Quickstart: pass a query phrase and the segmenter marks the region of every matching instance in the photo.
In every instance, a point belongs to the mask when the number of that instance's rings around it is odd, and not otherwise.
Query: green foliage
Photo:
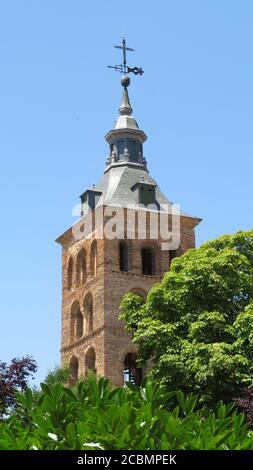
[[[35,404],[31,390],[27,390],[24,394],[19,394],[18,399],[20,405],[13,416],[0,423],[0,450],[40,449],[44,450],[73,449],[79,450],[92,449],[123,449],[136,450],[203,449],[253,449],[253,434],[244,422],[244,416],[236,413],[231,405],[218,404],[215,410],[211,412],[204,408],[199,408],[198,398],[192,395],[186,396],[182,391],[168,392],[166,387],[148,381],[140,388],[130,385],[124,388],[111,388],[106,379],[97,380],[91,376],[85,382],[81,382],[75,389],[69,389],[59,384],[51,386],[41,384],[42,393]]]
[[[252,363],[253,357],[253,230],[224,236],[204,244],[198,249],[191,249],[182,256],[173,260],[170,271],[166,274],[162,282],[152,288],[144,304],[135,294],[129,294],[123,298],[121,318],[125,320],[129,331],[133,334],[133,339],[139,346],[141,363],[152,360],[154,367],[151,373],[153,378],[166,383],[171,390],[181,388],[185,393],[192,392],[201,394],[203,400],[213,405],[220,399],[228,402],[239,393],[240,388],[252,385],[253,379]]]
[[[44,380],[44,383],[50,386],[57,384],[61,384],[66,385],[68,382],[70,375],[69,367],[67,366],[63,367],[55,366],[54,370],[49,371],[47,375]]]
[[[43,386],[46,385],[50,387],[51,387],[57,384],[66,385],[68,385],[70,376],[70,371],[68,366],[61,367],[59,366],[55,366],[54,369],[48,371],[48,372],[43,382]],[[34,402],[38,401],[42,394],[42,390],[41,387],[33,387],[32,391],[33,397]]]

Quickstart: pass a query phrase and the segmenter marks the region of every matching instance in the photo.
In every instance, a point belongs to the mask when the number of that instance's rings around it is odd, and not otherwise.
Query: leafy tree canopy
[[[5,362],[0,362],[0,416],[7,412],[10,408],[14,406],[16,402],[16,393],[19,391],[23,391],[27,389],[29,377],[35,373],[37,369],[37,365],[34,359],[28,356],[21,358],[14,358],[8,366]]]
[[[48,372],[43,382],[47,385],[52,386],[56,384],[60,384],[64,385],[68,383],[70,377],[70,373],[69,368],[68,366],[61,367],[57,365],[53,369]]]
[[[161,283],[152,288],[145,302],[139,297],[133,294],[127,294],[123,299],[121,316],[126,322],[128,330],[133,333],[133,339],[139,346],[141,363],[151,361],[154,366],[151,371],[152,376],[167,384],[171,390],[182,388],[184,392],[200,393],[203,399],[211,403],[221,399],[227,402],[237,395],[240,387],[252,385],[253,379],[253,230],[224,236],[204,244],[200,248],[188,250],[184,255],[173,260],[170,271],[165,275]]]

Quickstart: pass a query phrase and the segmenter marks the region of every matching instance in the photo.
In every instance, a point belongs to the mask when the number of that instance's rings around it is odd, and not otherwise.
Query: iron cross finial
[[[122,45],[120,46],[116,45],[115,48],[120,49],[122,50],[123,58],[123,63],[115,66],[108,66],[108,68],[111,68],[125,75],[132,72],[136,75],[141,75],[145,72],[139,67],[130,68],[127,64],[127,60],[126,51],[136,51],[132,48],[126,47],[126,41],[124,35],[122,35]]]

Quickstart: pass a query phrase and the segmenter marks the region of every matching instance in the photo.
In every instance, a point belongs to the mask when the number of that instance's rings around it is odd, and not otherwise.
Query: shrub
[[[131,384],[124,388],[111,388],[107,379],[96,380],[92,376],[72,390],[58,384],[51,386],[42,384],[42,393],[35,404],[31,389],[18,396],[19,407],[11,417],[0,422],[0,450],[15,449],[56,449],[100,449],[111,450],[115,449],[140,450],[199,449],[253,449],[253,434],[244,422],[244,415],[236,413],[232,404],[226,405],[220,402],[214,411],[199,407],[198,398],[192,395],[186,396],[181,391],[169,393],[165,387],[148,381],[139,389]]]

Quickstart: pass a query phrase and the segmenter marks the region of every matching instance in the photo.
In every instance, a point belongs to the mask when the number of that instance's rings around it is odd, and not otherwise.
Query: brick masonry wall
[[[96,231],[92,233],[90,238],[81,240],[75,240],[70,229],[57,240],[62,246],[62,315],[61,356],[62,364],[69,363],[74,355],[79,361],[79,376],[86,374],[85,358],[90,348],[94,349],[96,357],[95,367],[98,375],[110,378],[115,385],[123,385],[124,358],[127,353],[132,352],[137,353],[137,347],[132,343],[130,335],[125,332],[123,321],[118,321],[119,309],[122,298],[127,292],[134,291],[145,296],[153,285],[161,280],[165,272],[169,271],[170,259],[169,252],[161,249],[162,239],[138,239],[126,240],[127,231],[124,219],[121,226],[128,252],[128,272],[121,272],[119,266],[119,239],[99,239],[95,241]],[[70,332],[71,326],[71,309],[74,302],[78,302],[81,310],[85,316],[84,304],[88,294],[93,298],[93,332],[85,332],[80,339],[71,338]],[[177,252],[178,256],[195,246],[195,234],[194,229],[199,220],[181,216],[181,242]],[[87,277],[84,285],[78,286],[76,280],[77,256],[81,249],[85,249],[87,265]],[[155,273],[151,276],[142,274],[142,267],[141,252],[142,248],[149,248],[154,255]],[[71,256],[73,261],[73,267],[72,288],[68,289],[68,264]],[[91,257],[92,247],[95,242],[97,248],[96,265],[96,273],[92,273],[92,262]],[[147,238],[150,235],[149,216],[146,221]],[[138,234],[136,226],[132,231],[132,238]],[[140,215],[143,217],[143,210]]]

